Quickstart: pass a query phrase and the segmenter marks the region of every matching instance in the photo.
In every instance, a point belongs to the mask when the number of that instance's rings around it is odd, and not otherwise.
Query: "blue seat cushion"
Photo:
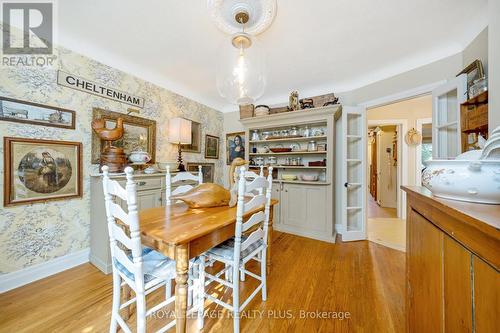
[[[150,248],[146,247],[143,247],[142,254],[143,261],[144,283],[147,283],[151,281],[156,278],[166,280],[175,278],[175,261]],[[114,258],[113,259],[114,265],[118,270],[128,278],[133,281],[135,281],[135,275],[131,272],[123,265]],[[132,254],[127,255],[131,261],[133,261]]]
[[[225,259],[232,260],[234,259],[234,252],[235,238],[233,237],[215,247],[214,247],[208,251],[208,255],[212,254],[216,256],[221,257]],[[263,240],[261,239],[252,244],[240,253],[241,260],[249,255],[258,248],[264,244]],[[242,244],[248,237],[244,234],[241,239]]]

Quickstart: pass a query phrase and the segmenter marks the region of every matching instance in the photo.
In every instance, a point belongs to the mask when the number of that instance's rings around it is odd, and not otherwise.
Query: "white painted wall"
[[[340,94],[341,100],[344,105],[357,105],[365,102],[374,100],[406,91],[410,90],[454,77],[457,73],[461,71],[463,66],[462,52],[432,63],[401,74],[395,76],[366,86],[352,91]]]
[[[489,64],[488,49],[488,28],[485,28],[462,52],[463,66],[464,67],[471,63],[477,59],[482,61],[485,72],[487,76],[488,73]]]
[[[489,23],[488,40],[489,76],[489,129],[490,131],[499,126],[500,126],[500,0],[488,0]]]

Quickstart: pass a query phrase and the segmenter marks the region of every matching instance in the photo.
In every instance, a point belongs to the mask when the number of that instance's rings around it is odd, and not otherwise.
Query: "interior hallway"
[[[368,194],[368,218],[397,218],[397,210],[396,208],[392,208],[380,207],[378,204],[370,194]]]

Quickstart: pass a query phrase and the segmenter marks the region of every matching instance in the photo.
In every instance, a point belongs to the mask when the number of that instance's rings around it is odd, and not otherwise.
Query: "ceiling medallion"
[[[276,0],[261,0],[257,1],[253,0],[208,0],[207,2],[209,13],[217,27],[223,32],[231,35],[241,31],[241,19],[246,20],[242,23],[245,25],[245,32],[251,35],[257,35],[265,31],[272,23],[276,15],[277,9],[277,4]]]

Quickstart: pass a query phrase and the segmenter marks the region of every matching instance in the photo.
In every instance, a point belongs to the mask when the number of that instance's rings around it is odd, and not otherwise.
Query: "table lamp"
[[[185,167],[182,162],[182,153],[181,144],[191,144],[191,121],[180,117],[176,117],[169,121],[169,141],[173,144],[178,144],[178,160],[179,164],[178,168],[180,172],[185,171]]]

